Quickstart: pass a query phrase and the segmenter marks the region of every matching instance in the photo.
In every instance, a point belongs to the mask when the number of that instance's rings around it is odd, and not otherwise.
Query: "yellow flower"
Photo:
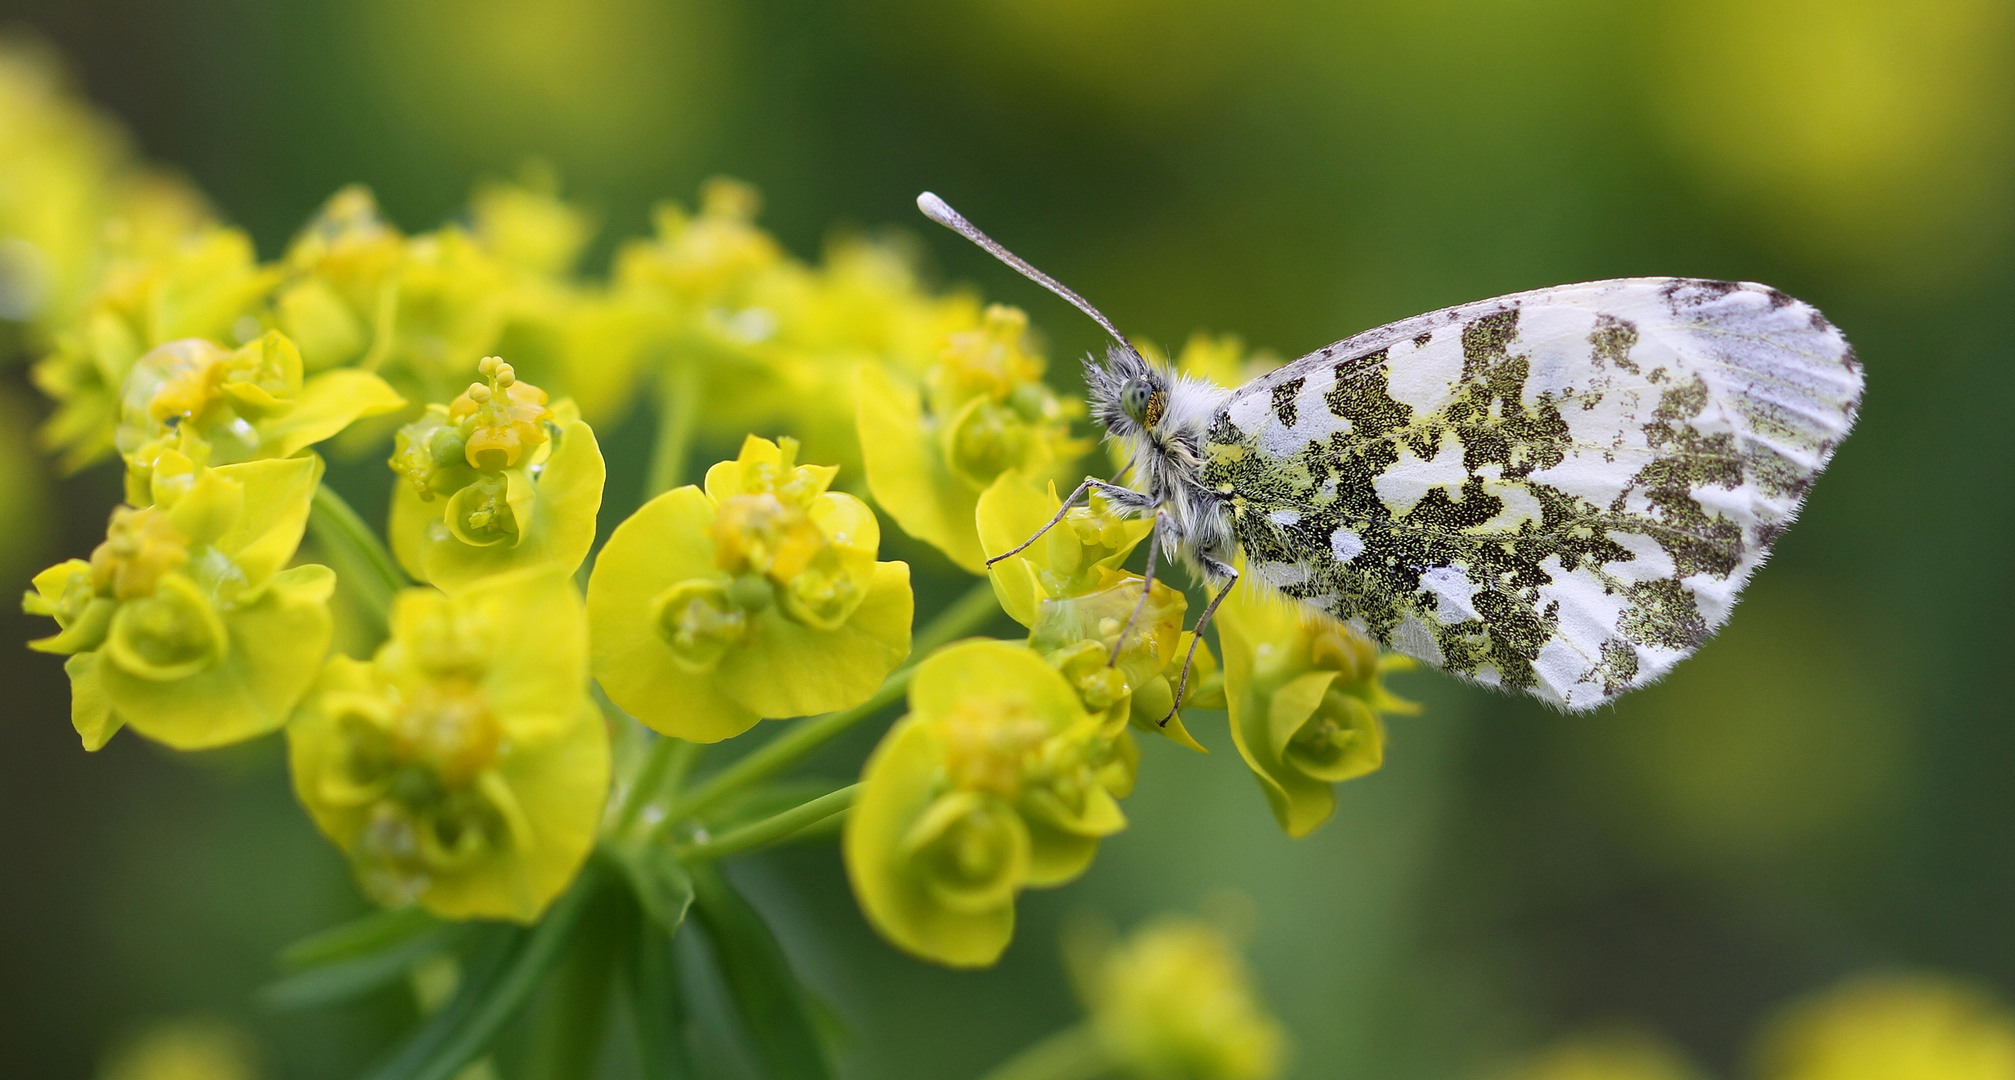
[[[559,198],[557,177],[548,167],[529,166],[517,183],[490,182],[479,185],[470,199],[470,214],[475,235],[485,248],[507,263],[541,276],[560,276],[571,271],[597,228],[588,212]]]
[[[1761,1080],[1997,1080],[2015,1075],[2015,1016],[2005,1002],[1981,987],[1929,974],[1901,974],[1858,978],[1794,1004],[1771,1023],[1759,1043],[1754,1074]]]
[[[396,558],[416,577],[449,590],[491,574],[550,562],[572,573],[592,547],[606,468],[592,429],[565,402],[549,409],[544,391],[517,378],[513,367],[492,356],[477,366],[486,381],[473,383],[448,406],[430,405],[423,417],[399,430],[389,466],[405,480],[395,488],[388,531]]]
[[[907,564],[876,561],[880,526],[860,499],[826,490],[838,469],[796,464],[795,440],[775,442],[749,436],[736,460],[716,464],[707,474],[705,490],[688,485],[655,498],[617,528],[597,559],[587,591],[596,677],[614,702],[656,731],[697,742],[714,742],[743,732],[759,720],[841,710],[866,701],[908,653],[913,604]]]
[[[1416,713],[1418,706],[1389,695],[1382,683],[1383,674],[1413,666],[1404,656],[1380,655],[1375,645],[1343,624],[1245,582],[1235,588],[1218,613],[1216,622],[1224,652],[1224,688],[1235,745],[1254,773],[1280,825],[1291,836],[1307,835],[1334,812],[1333,784],[1375,771],[1382,763],[1385,735],[1379,713]]]
[[[974,524],[978,497],[1004,473],[1013,470],[1031,478],[1045,478],[1070,466],[1090,445],[1069,435],[1070,420],[1082,413],[1081,403],[1062,400],[1042,382],[1043,360],[1027,348],[1027,317],[1017,309],[994,304],[986,310],[981,326],[949,335],[937,363],[923,373],[920,387],[881,365],[863,364],[856,373],[857,427],[870,488],[879,504],[911,535],[933,544],[964,569],[983,573],[985,554]]]
[[[335,581],[328,568],[310,565],[284,570],[301,538],[322,462],[311,455],[207,468],[200,460],[169,450],[154,468],[150,506],[115,509],[107,538],[87,561],[73,559],[37,574],[23,610],[57,619],[59,634],[30,643],[40,651],[69,654],[74,724],[88,750],[99,749],[123,724],[176,749],[199,749],[241,741],[279,728],[311,682],[332,634],[327,602]]]
[[[1194,919],[1163,915],[1115,946],[1101,951],[1082,943],[1073,952],[1073,971],[1079,995],[1091,1014],[1091,1027],[1103,1049],[1127,1074],[1151,1080],[1266,1080],[1279,1075],[1289,1047],[1286,1033],[1260,998],[1250,972],[1230,942],[1212,926]]]
[[[257,265],[250,238],[235,230],[212,227],[161,253],[148,253],[111,266],[75,323],[55,333],[56,350],[35,364],[36,385],[58,403],[43,431],[44,444],[62,451],[61,466],[70,472],[101,459],[113,450],[121,390],[136,362],[152,348],[177,339],[236,340],[246,319],[256,328],[258,313],[276,277]]]
[[[146,490],[145,464],[162,446],[178,444],[193,433],[208,444],[213,465],[292,455],[343,430],[359,418],[393,412],[406,404],[381,378],[356,370],[330,371],[304,380],[301,356],[293,342],[278,331],[272,331],[233,352],[199,338],[180,339],[155,348],[137,361],[125,381],[116,444],[129,463],[129,501],[141,504],[133,493]]]
[[[1630,1029],[1572,1036],[1497,1075],[1497,1080],[1701,1080],[1702,1074],[1664,1040]]]
[[[1030,646],[1061,670],[1077,688],[1087,708],[1108,718],[1110,731],[1126,721],[1202,752],[1170,707],[1192,636],[1182,629],[1187,603],[1184,595],[1157,580],[1141,607],[1144,578],[1118,569],[1151,530],[1153,521],[1116,514],[1096,494],[1089,505],[1075,507],[1026,550],[992,565],[989,576],[1006,613],[1031,629]],[[1053,481],[1045,494],[1020,473],[1004,473],[980,496],[975,519],[984,553],[990,557],[1014,549],[1052,519],[1061,505]],[[1199,646],[1184,704],[1222,708],[1214,659],[1206,646]],[[1116,657],[1113,651],[1137,606],[1141,612]]]
[[[1023,888],[1058,885],[1087,868],[1100,839],[1125,827],[1103,766],[1108,744],[1068,683],[1031,651],[1005,642],[977,640],[948,647],[920,663],[910,687],[911,712],[888,733],[864,767],[862,788],[847,821],[843,847],[849,878],[867,919],[892,943],[920,957],[956,967],[981,967],[993,963],[1012,936],[1015,898]]]
[[[189,1018],[153,1025],[113,1056],[99,1075],[101,1080],[253,1080],[258,1074],[254,1042],[243,1030],[222,1021],[198,1018]]]
[[[608,733],[587,692],[586,629],[579,599],[564,569],[548,565],[490,577],[452,596],[429,589],[408,589],[394,600],[390,638],[369,662],[334,657],[287,732],[294,789],[321,831],[348,855],[365,890],[388,905],[416,902],[446,919],[491,918],[533,923],[576,873],[592,845],[610,781]]]

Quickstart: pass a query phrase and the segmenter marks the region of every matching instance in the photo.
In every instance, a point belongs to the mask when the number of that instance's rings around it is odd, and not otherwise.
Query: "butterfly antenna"
[[[958,233],[989,252],[1001,261],[1068,302],[1093,319],[1119,343],[1130,351],[1134,351],[1133,346],[1108,318],[1077,293],[1035,267],[981,231],[934,193],[924,192],[918,196],[917,203],[921,212],[930,219]]]

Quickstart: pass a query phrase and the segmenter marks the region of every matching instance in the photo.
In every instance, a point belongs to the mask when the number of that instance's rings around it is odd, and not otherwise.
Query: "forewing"
[[[1424,315],[1343,340],[1240,388],[1213,420],[1206,441],[1205,483],[1234,497],[1236,535],[1259,579],[1358,626],[1387,646],[1487,684],[1521,689],[1568,710],[1593,707],[1661,676],[1724,622],[1742,586],[1795,515],[1808,487],[1852,424],[1862,391],[1862,372],[1843,336],[1811,307],[1765,286],[1685,279],[1617,279],[1517,294]]]

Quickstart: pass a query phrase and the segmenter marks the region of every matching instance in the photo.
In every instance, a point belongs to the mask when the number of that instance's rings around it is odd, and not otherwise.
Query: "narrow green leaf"
[[[694,892],[694,909],[713,940],[725,979],[755,1050],[773,1080],[829,1080],[833,1075],[804,991],[768,926],[710,862],[689,866]]]
[[[643,913],[669,937],[676,934],[693,900],[693,887],[685,867],[675,858],[670,850],[660,845],[645,845],[610,851],[616,863],[620,866]]]
[[[478,987],[472,979],[467,992],[459,992],[440,1015],[456,1012],[456,1021],[435,1033],[431,1020],[414,1039],[427,1035],[431,1052],[417,1053],[410,1058],[403,1052],[388,1066],[371,1075],[371,1080],[449,1080],[483,1053],[506,1022],[519,1010],[562,953],[592,895],[602,886],[604,877],[600,860],[590,859],[567,892],[552,904],[539,924],[531,929],[495,975]]]
[[[644,1080],[683,1080],[696,1076],[684,1040],[685,1016],[677,985],[670,935],[656,922],[647,918],[638,920],[635,946],[624,959],[631,1018],[635,1036],[638,1066]]]
[[[419,934],[393,941],[381,948],[346,959],[320,963],[270,984],[257,993],[261,1004],[273,1010],[291,1010],[321,1006],[354,998],[400,980],[418,961],[438,951],[454,947],[468,932],[467,924],[437,924]]]
[[[373,1080],[409,1080],[418,1074],[441,1048],[466,1022],[482,1000],[486,1000],[521,953],[531,933],[521,928],[502,924],[483,924],[477,935],[477,943],[464,962],[462,976],[455,995],[406,1039],[386,1062],[368,1075]]]
[[[441,921],[417,906],[399,909],[376,911],[346,923],[317,932],[286,947],[279,955],[280,966],[291,972],[354,958],[394,946],[444,925]]]

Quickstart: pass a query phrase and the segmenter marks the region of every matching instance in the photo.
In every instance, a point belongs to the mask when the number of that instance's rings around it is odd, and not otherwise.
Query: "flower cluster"
[[[597,560],[587,591],[596,677],[613,701],[645,724],[667,735],[705,744],[738,735],[763,718],[792,717],[849,708],[868,699],[909,653],[913,602],[907,564],[876,561],[880,530],[873,512],[856,497],[828,490],[838,468],[797,464],[795,439],[773,442],[750,435],[737,458],[709,469],[704,487],[685,486],[656,497],[615,530]]]
[[[844,820],[842,852],[854,894],[876,930],[910,954],[959,968],[992,964],[1011,940],[1020,892],[1073,881],[1120,829],[1148,732],[1202,752],[1182,710],[1229,709],[1232,739],[1287,833],[1302,836],[1332,812],[1331,784],[1376,769],[1384,747],[1379,715],[1409,710],[1381,682],[1400,665],[1348,630],[1237,591],[1223,609],[1217,651],[1198,639],[1183,589],[1127,568],[1151,526],[1101,501],[1064,510],[1055,486],[1088,450],[1080,404],[1054,392],[1021,311],[922,288],[898,244],[843,238],[817,266],[794,259],[757,223],[754,191],[724,180],[706,186],[697,211],[663,207],[654,236],[621,246],[605,281],[575,270],[594,225],[543,173],[478,188],[464,222],[410,235],[386,221],[365,189],[338,191],[275,261],[261,263],[247,238],[143,181],[72,115],[23,134],[24,158],[0,157],[0,177],[119,171],[88,198],[121,226],[89,241],[75,228],[29,238],[62,274],[61,295],[22,315],[17,210],[0,200],[0,317],[33,320],[37,383],[57,402],[44,436],[71,469],[117,454],[126,493],[100,546],[37,575],[23,605],[59,628],[33,647],[67,657],[76,730],[94,751],[123,726],[178,750],[218,746],[285,728],[295,795],[373,899],[435,918],[540,924],[477,994],[527,994],[598,896],[621,887],[616,937],[674,933],[691,905],[734,965],[735,993],[796,1000],[737,980],[758,969],[787,984],[774,944],[713,863]],[[1263,1078],[1277,1072],[1284,1043],[1230,949],[1200,925],[1167,922],[1079,967],[1104,1055],[1137,1075]],[[647,498],[594,549],[608,472],[594,428],[642,399],[657,405]],[[918,628],[909,565],[880,559],[883,516],[986,582]],[[811,794],[779,774],[903,696],[910,706],[867,758],[858,784]],[[318,446],[350,459],[387,446],[394,483],[383,539],[326,484]],[[726,767],[689,776],[702,746],[788,718],[804,718]],[[365,970],[404,971],[436,939],[378,928]],[[456,1075],[483,1041],[465,1032],[408,1049],[430,1075]],[[1191,369],[1255,363],[1234,340],[1195,339],[1181,359]],[[679,487],[690,447],[733,438],[740,452]],[[1027,630],[1023,640],[963,639],[1000,610]],[[0,54],[0,101],[45,92]],[[336,589],[346,611],[345,655],[331,655]],[[516,1007],[501,996],[469,1010],[489,1023]],[[334,568],[296,562],[305,533]]]
[[[403,480],[395,489],[389,529],[392,548],[403,567],[415,577],[448,590],[489,575],[537,565],[556,564],[570,573],[581,565],[594,541],[596,515],[603,495],[605,465],[593,432],[568,401],[549,408],[545,391],[517,378],[514,367],[497,357],[487,357],[477,367],[484,380],[471,384],[449,404],[430,404],[420,418],[398,430],[390,466]]]
[[[1287,1035],[1261,1002],[1246,965],[1224,933],[1209,923],[1188,917],[1163,916],[1147,923],[1125,940],[1102,947],[1085,940],[1077,942],[1070,955],[1077,992],[1091,1016],[1090,1027],[1104,1053],[1128,1074],[1148,1080],[1268,1080],[1281,1072],[1288,1048]]]
[[[489,577],[451,596],[431,589],[412,589],[396,598],[390,636],[369,662],[333,657],[287,734],[296,793],[321,830],[351,858],[366,889],[388,904],[417,901],[444,917],[534,920],[574,875],[592,845],[608,787],[610,764],[607,732],[586,690],[587,631],[580,603],[564,568],[544,565]]]
[[[844,845],[848,873],[865,912],[888,939],[916,955],[961,968],[990,965],[1012,937],[1015,897],[1026,887],[1055,886],[1073,879],[1087,869],[1101,839],[1125,827],[1116,799],[1132,789],[1133,756],[1109,757],[1100,718],[1085,711],[1076,692],[1058,672],[1028,650],[1003,642],[976,640],[945,648],[920,663],[910,689],[910,713],[893,728],[865,765],[861,792],[847,823]]]

